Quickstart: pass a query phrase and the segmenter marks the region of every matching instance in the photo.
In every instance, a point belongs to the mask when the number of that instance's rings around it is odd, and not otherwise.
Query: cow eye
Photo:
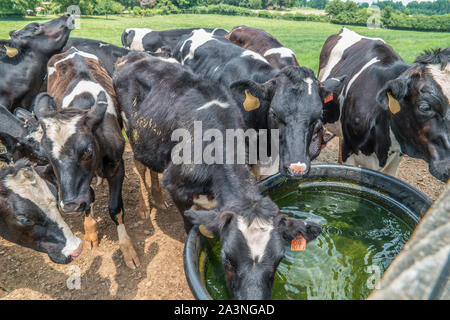
[[[24,226],[32,226],[34,224],[33,221],[29,220],[29,219],[22,215],[20,215],[16,217],[18,223]]]
[[[427,104],[421,104],[418,109],[422,112],[424,113],[428,113],[433,110],[432,109],[428,104]]]
[[[93,147],[89,145],[84,151],[83,156],[83,160],[90,160],[92,157],[93,152],[92,148]]]
[[[276,113],[271,109],[269,112],[270,117],[275,120],[279,122],[283,122],[282,121]]]
[[[233,269],[233,270],[236,269],[236,266],[233,260],[227,257],[224,260],[224,265],[226,268]]]

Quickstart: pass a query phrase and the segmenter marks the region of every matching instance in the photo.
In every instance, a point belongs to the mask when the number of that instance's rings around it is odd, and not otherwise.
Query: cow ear
[[[48,117],[52,115],[57,111],[57,107],[53,97],[46,93],[40,93],[35,99],[33,105],[33,110],[36,115],[38,119]]]
[[[403,99],[407,94],[408,86],[405,80],[401,79],[395,79],[387,82],[385,86],[378,92],[377,97],[377,101],[384,110],[388,110],[388,108],[393,115],[399,112],[401,108],[400,105],[399,100]]]
[[[344,80],[347,78],[347,75],[343,75],[343,76],[332,78],[330,78],[322,82],[323,87],[327,92],[336,93],[339,88]]]
[[[259,109],[263,101],[269,99],[270,95],[271,85],[261,84],[257,83],[251,80],[241,80],[235,82],[230,85],[230,88],[233,93],[234,98],[236,99],[240,107],[244,108],[247,111],[251,111]]]
[[[11,41],[5,40],[7,41],[0,41],[0,58],[6,57],[11,58],[13,58],[19,55],[20,51],[17,45]]]
[[[283,239],[288,243],[289,243],[299,235],[306,239],[307,242],[314,240],[321,233],[322,229],[318,224],[311,222],[307,222],[301,219],[291,218],[283,214],[279,214],[274,220],[274,224],[277,230]]]
[[[36,120],[34,117],[33,113],[25,109],[19,107],[14,110],[14,115],[19,119],[24,122],[30,122],[32,123],[36,121]]]
[[[236,214],[234,212],[228,211],[221,213],[216,212],[218,211],[188,210],[183,214],[194,224],[199,226],[199,230],[205,237],[212,238],[217,238],[220,236],[220,232],[234,219]]]
[[[108,106],[108,103],[105,91],[101,91],[98,95],[94,106],[88,113],[86,125],[87,124],[94,132],[102,122]]]
[[[338,92],[338,90],[342,84],[342,82],[346,79],[347,75],[345,75],[338,77],[334,78],[330,78],[322,82],[321,81],[320,91],[321,99],[322,97],[324,103],[327,103],[333,100],[333,94]]]
[[[25,123],[11,113],[7,108],[0,104],[0,137],[3,138],[11,137],[15,139],[19,139],[23,136],[24,132],[24,128]]]

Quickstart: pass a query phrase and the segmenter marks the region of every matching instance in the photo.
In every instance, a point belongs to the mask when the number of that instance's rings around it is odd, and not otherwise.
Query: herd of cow
[[[176,142],[171,140],[171,134],[177,127],[193,131],[194,121],[202,121],[203,129],[216,129],[223,133],[227,129],[278,129],[280,133],[280,159],[278,171],[285,176],[300,177],[308,174],[310,164],[333,135],[325,132],[324,126],[340,139],[340,158],[342,162],[395,174],[402,153],[428,161],[431,175],[446,182],[450,175],[450,48],[425,52],[410,66],[383,40],[363,37],[346,28],[328,38],[321,52],[318,79],[310,68],[300,67],[293,52],[263,30],[242,26],[234,28],[231,32],[221,29],[184,29],[157,31],[146,29],[126,29],[122,35],[123,48],[101,41],[69,37],[74,24],[71,15],[65,15],[46,23],[32,23],[19,30],[10,32],[10,39],[0,41],[0,138],[4,148],[1,158],[10,164],[0,170],[0,235],[10,241],[46,253],[55,263],[68,263],[81,254],[83,242],[71,232],[60,213],[85,212],[85,243],[96,248],[98,244],[96,225],[91,213],[95,195],[91,183],[106,179],[109,186],[109,213],[117,228],[119,243],[126,263],[131,269],[139,265],[139,259],[125,228],[122,189],[124,178],[124,127],[132,148],[141,188],[140,209],[142,216],[148,216],[152,206],[164,207],[157,173],[164,173],[162,182],[183,217],[186,231],[196,224],[205,236],[220,238],[227,285],[235,299],[270,299],[275,270],[284,256],[285,245],[299,235],[311,242],[322,232],[317,223],[286,217],[270,199],[261,195],[249,164],[173,164],[170,153]]]

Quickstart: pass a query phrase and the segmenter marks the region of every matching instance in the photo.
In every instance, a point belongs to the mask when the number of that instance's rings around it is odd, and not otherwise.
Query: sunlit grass
[[[140,18],[128,16],[111,16],[107,19],[100,17],[82,17],[81,22],[81,28],[73,31],[71,36],[91,38],[105,41],[121,46],[121,33],[125,28],[134,27],[144,27],[156,30],[197,27],[221,27],[229,30],[238,25],[246,25],[261,28],[272,34],[286,46],[292,49],[296,54],[300,64],[312,68],[316,73],[318,68],[320,51],[324,42],[328,36],[339,31],[341,26],[333,24],[323,23],[267,19],[237,16],[205,15],[196,15],[188,14],[184,15],[160,16]],[[450,33],[408,31],[377,29],[370,29],[363,27],[349,26],[349,28],[365,36],[382,38],[395,49],[406,62],[411,63],[422,51],[426,49],[450,46]],[[0,21],[0,38],[8,38],[9,31],[20,28],[37,18],[31,17],[26,19],[8,20]],[[40,17],[39,22],[46,21]]]

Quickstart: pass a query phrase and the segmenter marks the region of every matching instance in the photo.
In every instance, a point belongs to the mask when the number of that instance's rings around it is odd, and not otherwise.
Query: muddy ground
[[[69,265],[59,265],[52,263],[46,255],[10,243],[0,238],[0,298],[5,299],[193,299],[184,274],[182,254],[186,237],[181,217],[167,195],[166,199],[170,208],[152,212],[150,220],[142,221],[138,213],[139,183],[134,171],[131,151],[128,147],[125,154],[126,172],[123,194],[126,217],[125,223],[141,261],[141,266],[135,270],[129,269],[122,260],[116,229],[109,217],[107,208],[108,194],[107,182],[96,188],[96,202],[94,206],[95,217],[98,221],[98,227],[100,243],[96,250],[85,248],[81,256]],[[427,166],[423,161],[404,157],[399,170],[399,177],[425,193],[435,200],[444,189],[444,184],[435,179],[428,173]],[[337,163],[337,139],[333,139],[315,162],[320,163]],[[66,216],[66,220],[76,235],[83,239],[83,218],[79,216]],[[80,289],[76,289],[70,276],[76,274],[78,270],[81,276]],[[68,289],[68,279],[72,289]]]

